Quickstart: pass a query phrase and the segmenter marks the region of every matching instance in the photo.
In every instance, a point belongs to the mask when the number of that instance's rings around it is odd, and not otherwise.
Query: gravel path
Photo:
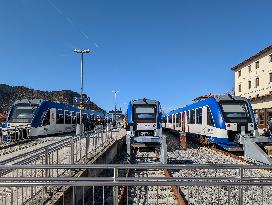
[[[182,151],[179,147],[177,138],[172,137],[168,137],[168,159],[172,159],[173,163],[190,164],[229,164],[246,165],[246,163],[210,149],[206,147],[201,147],[189,141],[188,140],[187,149]],[[239,187],[231,187],[223,186],[225,187],[206,186],[194,187],[184,186],[179,188],[183,193],[189,205],[190,204],[239,204]],[[236,169],[214,169],[210,170],[204,169],[190,169],[186,170],[172,170],[172,176],[181,178],[186,177],[240,177],[240,172]],[[263,187],[251,186],[242,188],[242,198],[243,204],[272,204],[272,192],[271,187]],[[272,172],[265,170],[245,170],[243,177],[272,177]]]

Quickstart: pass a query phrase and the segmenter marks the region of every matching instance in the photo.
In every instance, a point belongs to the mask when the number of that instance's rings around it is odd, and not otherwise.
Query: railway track
[[[186,203],[185,199],[182,196],[178,187],[174,186],[139,186],[135,187],[121,187],[119,191],[119,201],[118,205],[127,204],[148,204],[153,205],[157,204],[162,205],[162,204],[177,205],[185,205]],[[168,177],[166,178],[172,177],[170,172],[166,169],[160,169],[138,170],[132,170],[128,169],[123,173],[125,177],[129,177],[137,179],[138,178],[149,178],[164,177]],[[156,159],[160,155],[156,152],[138,152],[135,160],[139,163],[157,163]]]
[[[32,140],[29,139],[24,141],[13,144],[7,145],[2,145],[0,148],[0,164],[10,164],[15,163],[18,159],[23,158],[29,155],[30,156],[37,154],[43,149],[49,148],[52,146],[56,146],[56,144],[61,143],[62,140],[67,141],[68,138],[75,137],[75,133],[73,133],[67,137],[67,135],[63,135],[42,137],[36,138]],[[87,134],[93,134],[100,131],[101,133],[101,129],[100,128],[90,132]]]
[[[56,138],[52,140],[48,139],[43,140],[38,143],[31,143],[23,148],[18,148],[9,153],[8,156],[6,153],[5,157],[2,157],[0,163],[3,164],[20,164],[20,159],[25,159],[23,158],[31,159],[33,156],[38,155],[45,151],[45,149],[55,147],[58,145],[62,144],[70,140],[71,139],[66,137],[62,137],[57,139]],[[2,159],[2,158],[6,158],[7,159]]]
[[[260,204],[260,201],[264,201],[261,204],[270,204],[272,193],[268,187],[244,187],[240,188],[236,187],[223,187],[201,186],[195,187],[181,186],[180,189],[188,204],[240,204],[239,200],[243,200],[243,204]],[[239,155],[216,148],[218,147],[203,146],[196,142],[195,141],[187,140],[187,149],[181,149],[179,143],[179,136],[168,135],[168,147],[170,147],[168,153],[169,163],[192,164],[204,164],[218,165],[222,164],[241,165],[247,165],[252,164]],[[201,169],[181,170],[169,170],[169,173],[174,177],[183,178],[194,177],[198,178],[218,177],[228,178],[229,177],[239,178],[241,174],[241,170],[219,169],[209,170]],[[268,179],[272,177],[272,172],[269,170],[255,169],[257,170],[247,170],[242,173],[244,177],[263,177]],[[242,196],[238,194],[242,192]]]

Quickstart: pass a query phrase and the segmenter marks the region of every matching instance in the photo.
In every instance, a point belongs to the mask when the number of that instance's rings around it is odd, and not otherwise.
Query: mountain
[[[26,99],[43,99],[51,101],[57,101],[68,104],[72,105],[73,103],[73,97],[80,97],[79,93],[70,90],[52,91],[42,91],[29,88],[22,86],[11,86],[4,84],[0,84],[0,113],[7,111],[8,111],[9,107],[12,105],[15,100]],[[98,107],[95,103],[91,102],[90,103],[86,108],[91,109],[96,111],[105,112],[102,108]]]

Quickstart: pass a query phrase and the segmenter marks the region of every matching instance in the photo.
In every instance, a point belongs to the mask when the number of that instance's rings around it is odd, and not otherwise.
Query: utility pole
[[[115,107],[114,114],[114,121],[116,121],[116,103],[117,93],[119,93],[119,91],[112,91],[114,94]]]
[[[82,126],[82,117],[83,101],[83,73],[84,75],[83,70],[83,55],[91,52],[90,51],[89,49],[83,49],[85,50],[79,49],[74,49],[74,52],[77,53],[81,54],[81,64],[80,69],[81,67],[80,72],[81,82],[80,97],[80,124],[79,122],[80,126],[80,133],[81,135],[83,131]]]

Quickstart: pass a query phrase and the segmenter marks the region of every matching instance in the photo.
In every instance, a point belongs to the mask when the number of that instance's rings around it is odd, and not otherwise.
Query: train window
[[[172,115],[169,115],[168,118],[168,123],[172,123]]]
[[[179,114],[176,114],[176,125],[177,127],[181,127],[181,113],[177,113]]]
[[[67,111],[66,109],[65,114],[65,124],[71,124],[71,115],[70,111]]]
[[[187,121],[188,125],[190,122],[190,115],[189,111],[186,111]]]
[[[72,124],[76,124],[76,113],[74,112],[72,112],[71,116],[72,114]]]
[[[43,124],[43,126],[50,125],[50,110],[47,110],[45,114],[44,114],[42,126]]]
[[[64,124],[64,111],[62,109],[58,109],[57,112],[56,124]]]
[[[196,124],[202,124],[202,108],[198,108],[197,110],[196,108]]]
[[[78,112],[77,111],[76,116],[77,124],[80,124],[80,113]]]
[[[212,115],[212,114],[209,108],[207,108],[207,125],[214,126],[214,121]]]
[[[88,121],[88,115],[87,114],[83,114],[82,112],[82,122],[86,127],[86,125]]]
[[[190,110],[190,117],[189,124],[195,124],[195,110]]]

